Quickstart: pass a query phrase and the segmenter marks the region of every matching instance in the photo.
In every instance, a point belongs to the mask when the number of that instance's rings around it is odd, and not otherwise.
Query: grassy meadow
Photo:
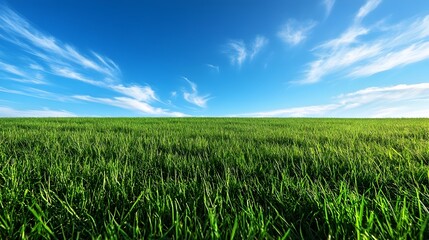
[[[38,238],[63,239],[319,239],[429,239],[429,119],[246,119],[224,118],[160,118],[100,119],[82,118],[50,119],[0,119],[0,239]]]

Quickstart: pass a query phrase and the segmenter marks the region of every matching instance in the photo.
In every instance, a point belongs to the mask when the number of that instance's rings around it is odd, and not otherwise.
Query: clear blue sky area
[[[264,117],[429,117],[429,2],[420,0],[358,0],[354,1],[338,0],[233,0],[152,1],[22,0],[0,1],[0,117],[91,116],[213,116]]]

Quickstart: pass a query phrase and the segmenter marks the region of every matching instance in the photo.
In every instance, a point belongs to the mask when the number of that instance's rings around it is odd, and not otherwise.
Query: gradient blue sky
[[[270,1],[242,0],[143,1],[31,0],[0,1],[0,117],[31,116],[197,116],[286,117],[429,117],[429,2],[420,0],[298,0],[274,0]]]

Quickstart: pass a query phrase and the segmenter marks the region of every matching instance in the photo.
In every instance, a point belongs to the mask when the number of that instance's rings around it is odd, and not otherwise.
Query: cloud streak
[[[26,84],[49,84],[50,86],[61,85],[63,80],[73,80],[112,92],[107,98],[96,98],[88,96],[79,98],[67,96],[61,97],[64,99],[72,99],[95,103],[102,103],[147,114],[164,115],[172,114],[170,110],[152,106],[152,104],[161,103],[158,99],[153,89],[149,86],[141,86],[137,84],[127,84],[122,82],[121,75],[121,71],[118,65],[111,59],[93,51],[86,53],[82,53],[74,47],[59,40],[52,36],[41,31],[36,28],[29,22],[4,4],[0,4],[0,40],[7,42],[14,48],[14,54],[20,56],[8,59],[0,59],[0,76],[5,79]],[[32,92],[25,91],[26,96],[40,97],[40,94]],[[82,96],[78,88],[73,90],[76,96]],[[20,62],[15,62],[18,58]],[[112,99],[112,95],[116,95]],[[107,99],[111,99],[110,103]]]
[[[316,105],[312,106],[298,107],[282,109],[271,111],[248,114],[248,116],[259,117],[297,117],[316,116],[320,116],[326,113],[327,112],[338,108],[338,104],[330,104],[326,105]]]
[[[243,40],[232,40],[228,42],[225,53],[229,56],[231,64],[236,66],[241,67],[246,60],[252,61],[261,51],[269,42],[269,41],[265,36],[257,35],[254,40],[250,45],[250,47],[246,46]]]
[[[26,20],[13,11],[5,5],[1,3],[0,8],[0,28],[2,32],[1,37],[5,40],[20,47],[32,55],[39,57],[50,63],[62,65],[66,63],[73,63],[81,67],[105,74],[115,78],[120,72],[119,68],[108,58],[95,54],[96,60],[83,55],[70,45],[65,44],[51,36],[43,33],[35,28]]]
[[[154,91],[150,86],[146,86],[142,87],[138,85],[125,86],[121,84],[117,85],[110,86],[110,88],[117,92],[121,93],[134,99],[138,101],[145,102],[150,103],[148,102],[158,101]]]
[[[220,72],[220,67],[216,65],[210,64],[206,64],[207,67],[213,70],[218,73]]]
[[[362,19],[376,8],[382,2],[379,0],[369,0],[359,10],[352,25],[338,37],[322,43],[313,49],[316,59],[308,63],[304,73],[304,77],[297,82],[303,84],[309,84],[318,82],[328,75],[337,74],[344,77],[355,78],[367,77],[385,71],[429,59],[429,15],[409,21],[404,21],[396,25],[386,27],[387,31],[380,28],[376,25],[368,27],[361,24]],[[364,37],[368,37],[371,34],[372,40],[361,41]]]
[[[241,40],[233,40],[229,42],[228,45],[229,50],[228,51],[230,60],[232,65],[237,65],[240,67],[246,59],[248,55],[248,53],[245,45],[243,41]]]
[[[52,110],[45,108],[46,109],[32,110],[19,110],[11,108],[10,107],[0,106],[0,117],[75,117],[77,116],[73,113],[63,110]]]
[[[190,81],[188,78],[184,77],[182,77],[184,80],[188,82],[191,88],[191,91],[184,91],[183,94],[184,99],[188,102],[199,107],[204,108],[207,106],[207,101],[210,99],[208,94],[203,96],[199,95],[198,91],[197,86],[194,82]]]
[[[326,16],[329,16],[335,3],[335,0],[323,0],[322,4],[323,4],[325,8],[325,12]]]
[[[380,0],[368,0],[359,10],[355,17],[355,22],[359,22],[364,18],[370,13],[375,10],[382,1]]]
[[[258,53],[268,44],[268,39],[263,36],[258,35],[255,39],[250,50],[250,55],[249,53],[250,60],[253,60]]]
[[[305,41],[308,37],[311,31],[317,24],[315,21],[298,22],[297,20],[293,19],[289,19],[281,28],[278,32],[277,35],[283,42],[291,46],[295,46]]]
[[[329,104],[298,107],[288,108],[240,115],[240,116],[263,117],[355,117],[353,111],[360,113],[356,116],[365,117],[429,117],[429,111],[427,111],[427,106],[429,102],[429,83],[420,83],[418,84],[403,84],[385,87],[370,87],[353,92],[340,95],[334,98],[334,102]]]
[[[146,114],[162,116],[168,116],[181,117],[186,115],[179,112],[171,112],[165,109],[157,108],[154,107],[145,102],[139,101],[133,98],[125,97],[103,98],[94,97],[86,95],[76,95],[72,98],[83,101],[103,104],[131,110],[136,111],[142,114]]]
[[[419,84],[402,84],[393,86],[385,87],[371,87],[347,94],[343,94],[337,97],[341,106],[347,109],[355,108],[363,105],[375,102],[385,102],[389,103],[401,101],[416,100],[423,98],[428,98],[429,94],[429,83],[421,83]]]
[[[411,46],[407,47],[396,52],[391,52],[384,56],[380,56],[368,63],[354,69],[348,76],[355,77],[362,77],[369,76],[392,69],[398,67],[407,65],[421,61],[429,58],[429,41],[425,42],[412,44]]]
[[[3,62],[0,59],[0,72],[3,78],[7,80],[24,83],[39,84],[45,84],[47,83],[43,80],[43,76],[35,71],[25,72],[21,70],[16,66]]]

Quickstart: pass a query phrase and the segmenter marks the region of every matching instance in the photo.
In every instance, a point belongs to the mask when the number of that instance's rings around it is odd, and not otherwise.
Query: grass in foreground
[[[152,119],[78,119],[0,119],[0,239],[33,238],[177,238],[247,239],[251,238],[364,239],[429,239],[429,120],[418,119],[398,120],[294,119]]]

